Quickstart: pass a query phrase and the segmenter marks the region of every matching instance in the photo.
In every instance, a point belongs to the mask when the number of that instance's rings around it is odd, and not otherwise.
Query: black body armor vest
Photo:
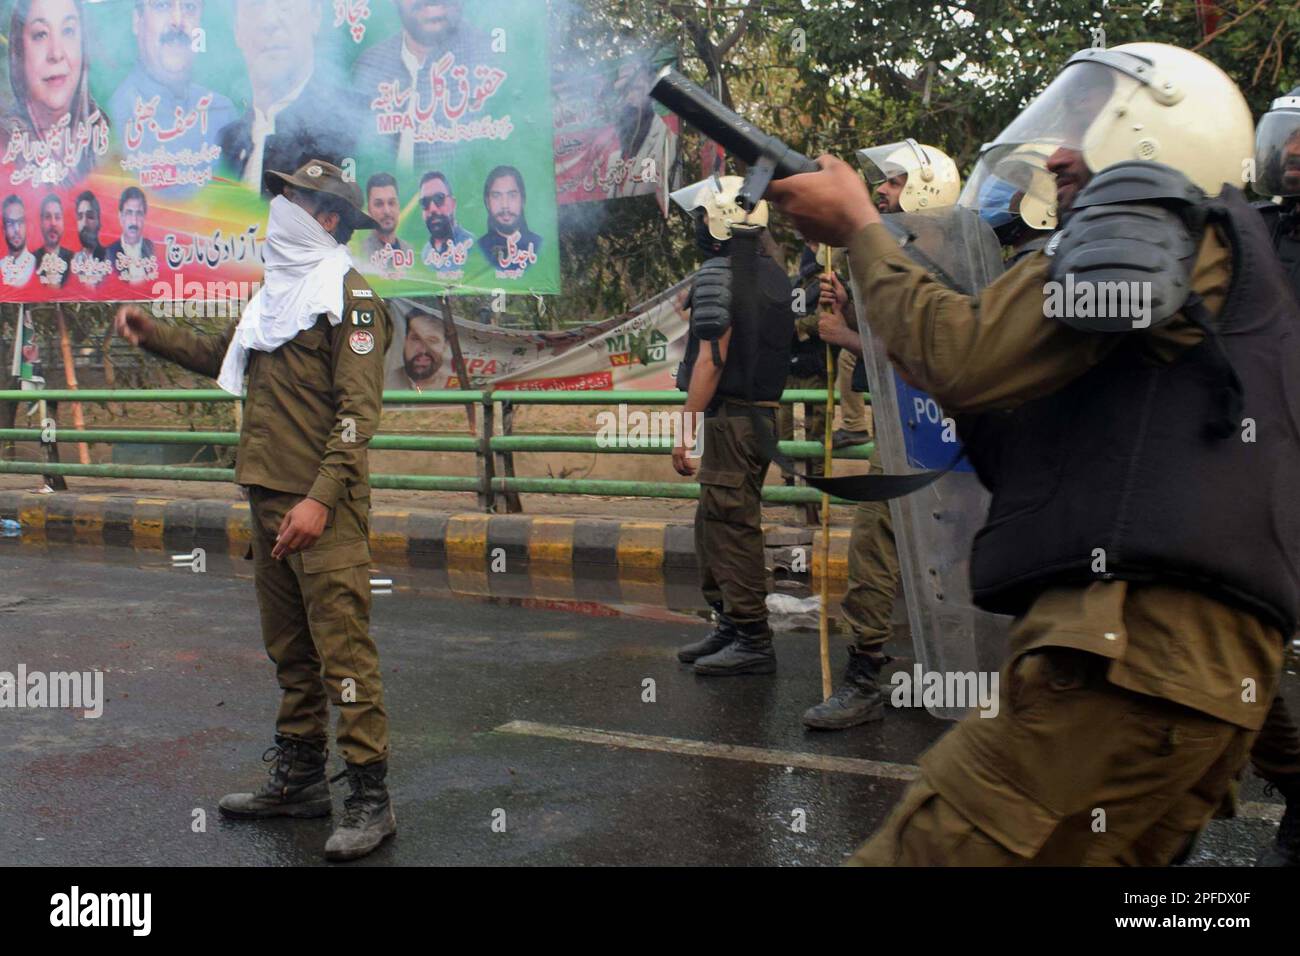
[[[1238,190],[1230,187],[1202,208],[1230,239],[1234,263],[1230,292],[1214,325],[1219,335],[1206,338],[1165,366],[1143,352],[1141,333],[1134,332],[1100,364],[1056,392],[1009,411],[960,417],[958,430],[981,481],[993,494],[987,521],[974,540],[971,564],[972,593],[978,606],[996,613],[1021,614],[1045,587],[1115,578],[1185,587],[1248,610],[1289,636],[1296,628],[1300,592],[1300,308],[1275,255],[1264,222]],[[1208,426],[1223,410],[1220,346],[1243,384],[1243,425],[1225,438],[1212,438]]]
[[[777,401],[783,392],[790,364],[790,352],[795,320],[791,282],[779,265],[757,248],[757,235],[737,232],[730,241],[732,282],[731,337],[721,379],[716,392],[717,397],[754,401]],[[677,377],[678,389],[688,389],[692,369],[702,344],[692,331]]]

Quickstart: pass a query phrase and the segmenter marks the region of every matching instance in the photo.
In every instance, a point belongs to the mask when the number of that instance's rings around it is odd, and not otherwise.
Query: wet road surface
[[[375,575],[394,579],[394,592],[374,598],[373,632],[379,644],[392,727],[390,784],[399,825],[397,838],[361,864],[539,864],[826,865],[840,862],[878,824],[902,790],[918,755],[949,725],[916,710],[890,710],[884,722],[827,735],[804,730],[798,716],[821,695],[815,633],[784,633],[776,638],[780,672],[774,677],[701,679],[675,660],[675,648],[702,633],[703,621],[691,610],[503,599],[468,600],[424,587],[419,569],[378,567]],[[271,741],[278,691],[257,632],[254,593],[240,562],[218,562],[204,574],[173,568],[168,555],[115,549],[33,547],[0,540],[0,671],[104,671],[106,703],[100,719],[55,709],[0,709],[0,860],[26,864],[317,864],[331,821],[225,822],[215,804],[227,790],[256,788],[264,779],[259,757]],[[1196,864],[1249,863],[1271,835],[1280,804],[1251,779],[1244,784],[1245,816],[1213,824],[1192,858]],[[1285,688],[1291,702],[1300,702],[1294,674]],[[333,785],[337,814],[346,784]]]

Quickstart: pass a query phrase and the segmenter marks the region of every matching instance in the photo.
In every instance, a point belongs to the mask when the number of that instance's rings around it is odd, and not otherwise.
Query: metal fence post
[[[495,506],[495,498],[494,479],[495,475],[494,458],[491,442],[495,428],[495,404],[490,387],[484,390],[482,399],[483,411],[481,417],[481,429],[476,457],[480,491],[478,495],[480,511],[491,513]]]
[[[502,436],[511,436],[513,432],[513,420],[515,412],[515,404],[507,400],[502,400]],[[508,450],[500,453],[499,464],[499,470],[503,477],[509,480],[515,478],[513,451]],[[505,513],[522,513],[522,505],[518,492],[508,489],[504,494]]]

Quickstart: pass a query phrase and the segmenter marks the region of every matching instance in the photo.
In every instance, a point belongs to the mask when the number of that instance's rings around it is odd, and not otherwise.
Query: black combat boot
[[[802,717],[803,724],[812,729],[834,730],[847,728],[884,718],[884,698],[877,681],[882,666],[889,659],[882,656],[874,656],[855,647],[850,647],[848,664],[841,687],[827,700],[808,709]]]
[[[729,623],[718,622],[710,633],[700,640],[681,647],[677,652],[677,659],[684,663],[692,663],[701,657],[714,654],[731,644],[737,637],[736,633]]]
[[[345,800],[343,818],[325,845],[325,859],[333,861],[353,860],[367,855],[396,832],[396,821],[385,782],[387,761],[381,761],[368,765],[347,764],[345,769],[331,780],[337,780],[346,776],[352,792]]]
[[[734,624],[723,612],[723,606],[719,603],[709,602],[714,611],[714,629],[702,639],[682,647],[677,652],[677,659],[684,663],[692,663],[701,657],[713,654],[721,650],[736,639],[737,633]]]
[[[271,764],[268,781],[257,793],[235,793],[224,796],[218,803],[222,815],[235,818],[250,819],[279,816],[300,817],[321,817],[331,814],[331,803],[325,770],[327,754],[324,744],[277,734],[275,745],[264,753],[263,760]]]
[[[707,676],[729,676],[759,674],[773,674],[776,670],[776,659],[772,641],[772,633],[765,622],[744,626],[736,625],[736,639],[720,650],[712,654],[698,658],[693,666],[695,673]]]
[[[1300,866],[1300,780],[1292,780],[1285,783],[1273,784],[1277,791],[1281,792],[1286,799],[1285,809],[1274,844],[1266,848],[1257,860],[1256,866],[1281,867],[1291,867]]]

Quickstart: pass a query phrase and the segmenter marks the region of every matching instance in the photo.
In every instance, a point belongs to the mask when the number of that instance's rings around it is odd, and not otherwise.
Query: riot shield
[[[972,602],[969,585],[969,564],[972,540],[985,519],[990,498],[964,458],[950,471],[921,490],[890,502],[904,593],[916,659],[926,671],[943,673],[996,671],[1005,657],[1010,618],[981,611]],[[906,474],[943,468],[951,463],[959,449],[952,420],[931,396],[905,383],[896,373],[881,342],[869,332],[862,295],[855,288],[854,293],[872,402],[878,463],[887,474]],[[1000,246],[991,228],[973,211],[959,206],[930,211],[887,215],[882,218],[904,250],[946,285],[968,295],[976,293],[1003,272]],[[956,720],[966,713],[956,708],[927,708],[937,717]]]

